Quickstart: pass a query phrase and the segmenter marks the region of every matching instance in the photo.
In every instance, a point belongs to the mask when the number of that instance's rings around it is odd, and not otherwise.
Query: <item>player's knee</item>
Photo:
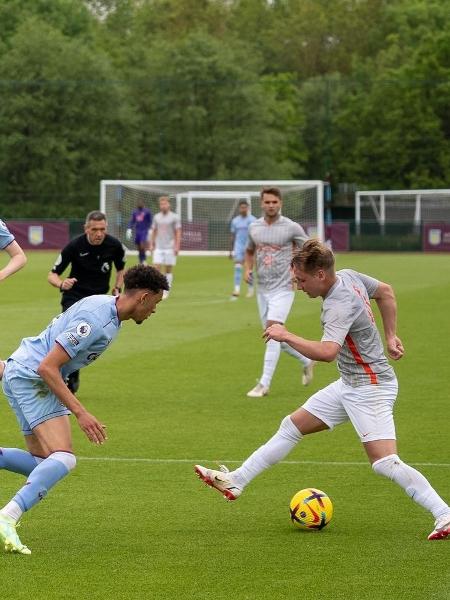
[[[61,463],[67,468],[68,472],[72,471],[75,467],[77,462],[76,457],[73,453],[60,451],[58,451],[53,453],[48,457]]]
[[[280,425],[279,432],[282,436],[292,441],[296,441],[297,442],[301,440],[303,436],[302,434],[292,421],[289,415],[282,420]]]
[[[375,473],[381,476],[387,477],[388,479],[393,480],[395,475],[395,471],[401,463],[400,459],[397,454],[393,454],[382,458],[376,461],[371,465]]]

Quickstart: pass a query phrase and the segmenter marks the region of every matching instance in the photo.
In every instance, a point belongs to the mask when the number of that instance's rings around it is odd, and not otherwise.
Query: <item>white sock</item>
[[[231,472],[234,482],[240,487],[245,487],[250,481],[264,470],[282,460],[294,447],[302,438],[303,436],[291,420],[290,416],[286,416],[282,421],[278,431],[267,443],[260,447],[248,458],[244,462],[239,468]]]
[[[2,512],[0,513],[9,517],[16,522],[19,520],[23,513],[23,512],[20,506],[13,500],[11,500],[0,512]]]
[[[169,285],[169,289],[171,289],[173,280],[173,273],[166,273],[166,277]]]
[[[296,358],[303,363],[304,366],[308,366],[310,365],[312,361],[297,351],[288,344],[282,341],[281,346],[281,350],[292,356]]]
[[[277,365],[280,355],[281,350],[280,343],[274,340],[269,340],[266,345],[266,348],[264,358],[263,374],[260,380],[261,384],[266,387],[270,387],[271,381]]]
[[[400,485],[412,499],[427,510],[431,512],[436,519],[449,512],[450,508],[431,486],[426,478],[418,471],[405,463],[396,455],[392,454],[373,463],[372,467],[377,474],[383,475]]]

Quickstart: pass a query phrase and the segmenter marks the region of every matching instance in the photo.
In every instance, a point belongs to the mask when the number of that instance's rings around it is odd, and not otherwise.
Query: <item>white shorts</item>
[[[362,442],[386,439],[396,439],[395,427],[393,417],[393,407],[398,393],[398,384],[396,379],[386,383],[353,387],[346,385],[339,379],[311,396],[302,407],[325,423],[331,429],[340,424],[350,420]]]
[[[153,263],[157,265],[163,265],[176,266],[176,255],[172,249],[155,249],[153,252]]]
[[[289,290],[285,290],[265,293],[258,290],[257,295],[257,302],[261,321],[264,329],[268,321],[274,321],[284,324],[286,321],[292,306],[296,292]]]

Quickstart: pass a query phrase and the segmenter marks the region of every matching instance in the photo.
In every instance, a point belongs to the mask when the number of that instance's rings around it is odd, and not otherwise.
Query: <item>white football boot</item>
[[[229,474],[229,470],[223,465],[220,466],[220,470],[215,470],[209,469],[200,465],[195,465],[194,469],[198,477],[207,485],[216,489],[229,501],[234,501],[241,495],[242,489],[234,483],[232,478]]]
[[[264,386],[260,383],[258,383],[255,387],[248,392],[246,396],[256,398],[267,396],[269,392],[269,388],[265,386]]]
[[[435,540],[444,539],[448,537],[450,538],[450,512],[441,517],[436,520],[434,529],[428,537],[428,540]]]
[[[311,361],[309,365],[304,367],[303,369],[302,378],[302,385],[304,386],[308,386],[311,382],[313,378],[313,372],[315,364],[315,362]]]

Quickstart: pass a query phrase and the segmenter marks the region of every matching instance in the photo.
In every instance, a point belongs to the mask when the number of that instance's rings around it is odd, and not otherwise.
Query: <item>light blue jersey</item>
[[[15,240],[14,236],[11,234],[6,225],[1,219],[0,222],[0,250],[3,250],[5,248]]]
[[[38,377],[37,370],[41,362],[57,342],[71,358],[61,369],[61,374],[63,378],[67,377],[70,373],[90,364],[102,353],[117,336],[120,326],[116,305],[116,298],[108,295],[94,295],[83,299],[55,318],[40,335],[23,339],[18,349],[9,358],[24,366]]]
[[[231,220],[230,231],[235,237],[233,250],[234,256],[242,259],[243,258],[248,241],[248,231],[250,224],[256,220],[256,217],[250,214],[244,216],[238,215]]]

